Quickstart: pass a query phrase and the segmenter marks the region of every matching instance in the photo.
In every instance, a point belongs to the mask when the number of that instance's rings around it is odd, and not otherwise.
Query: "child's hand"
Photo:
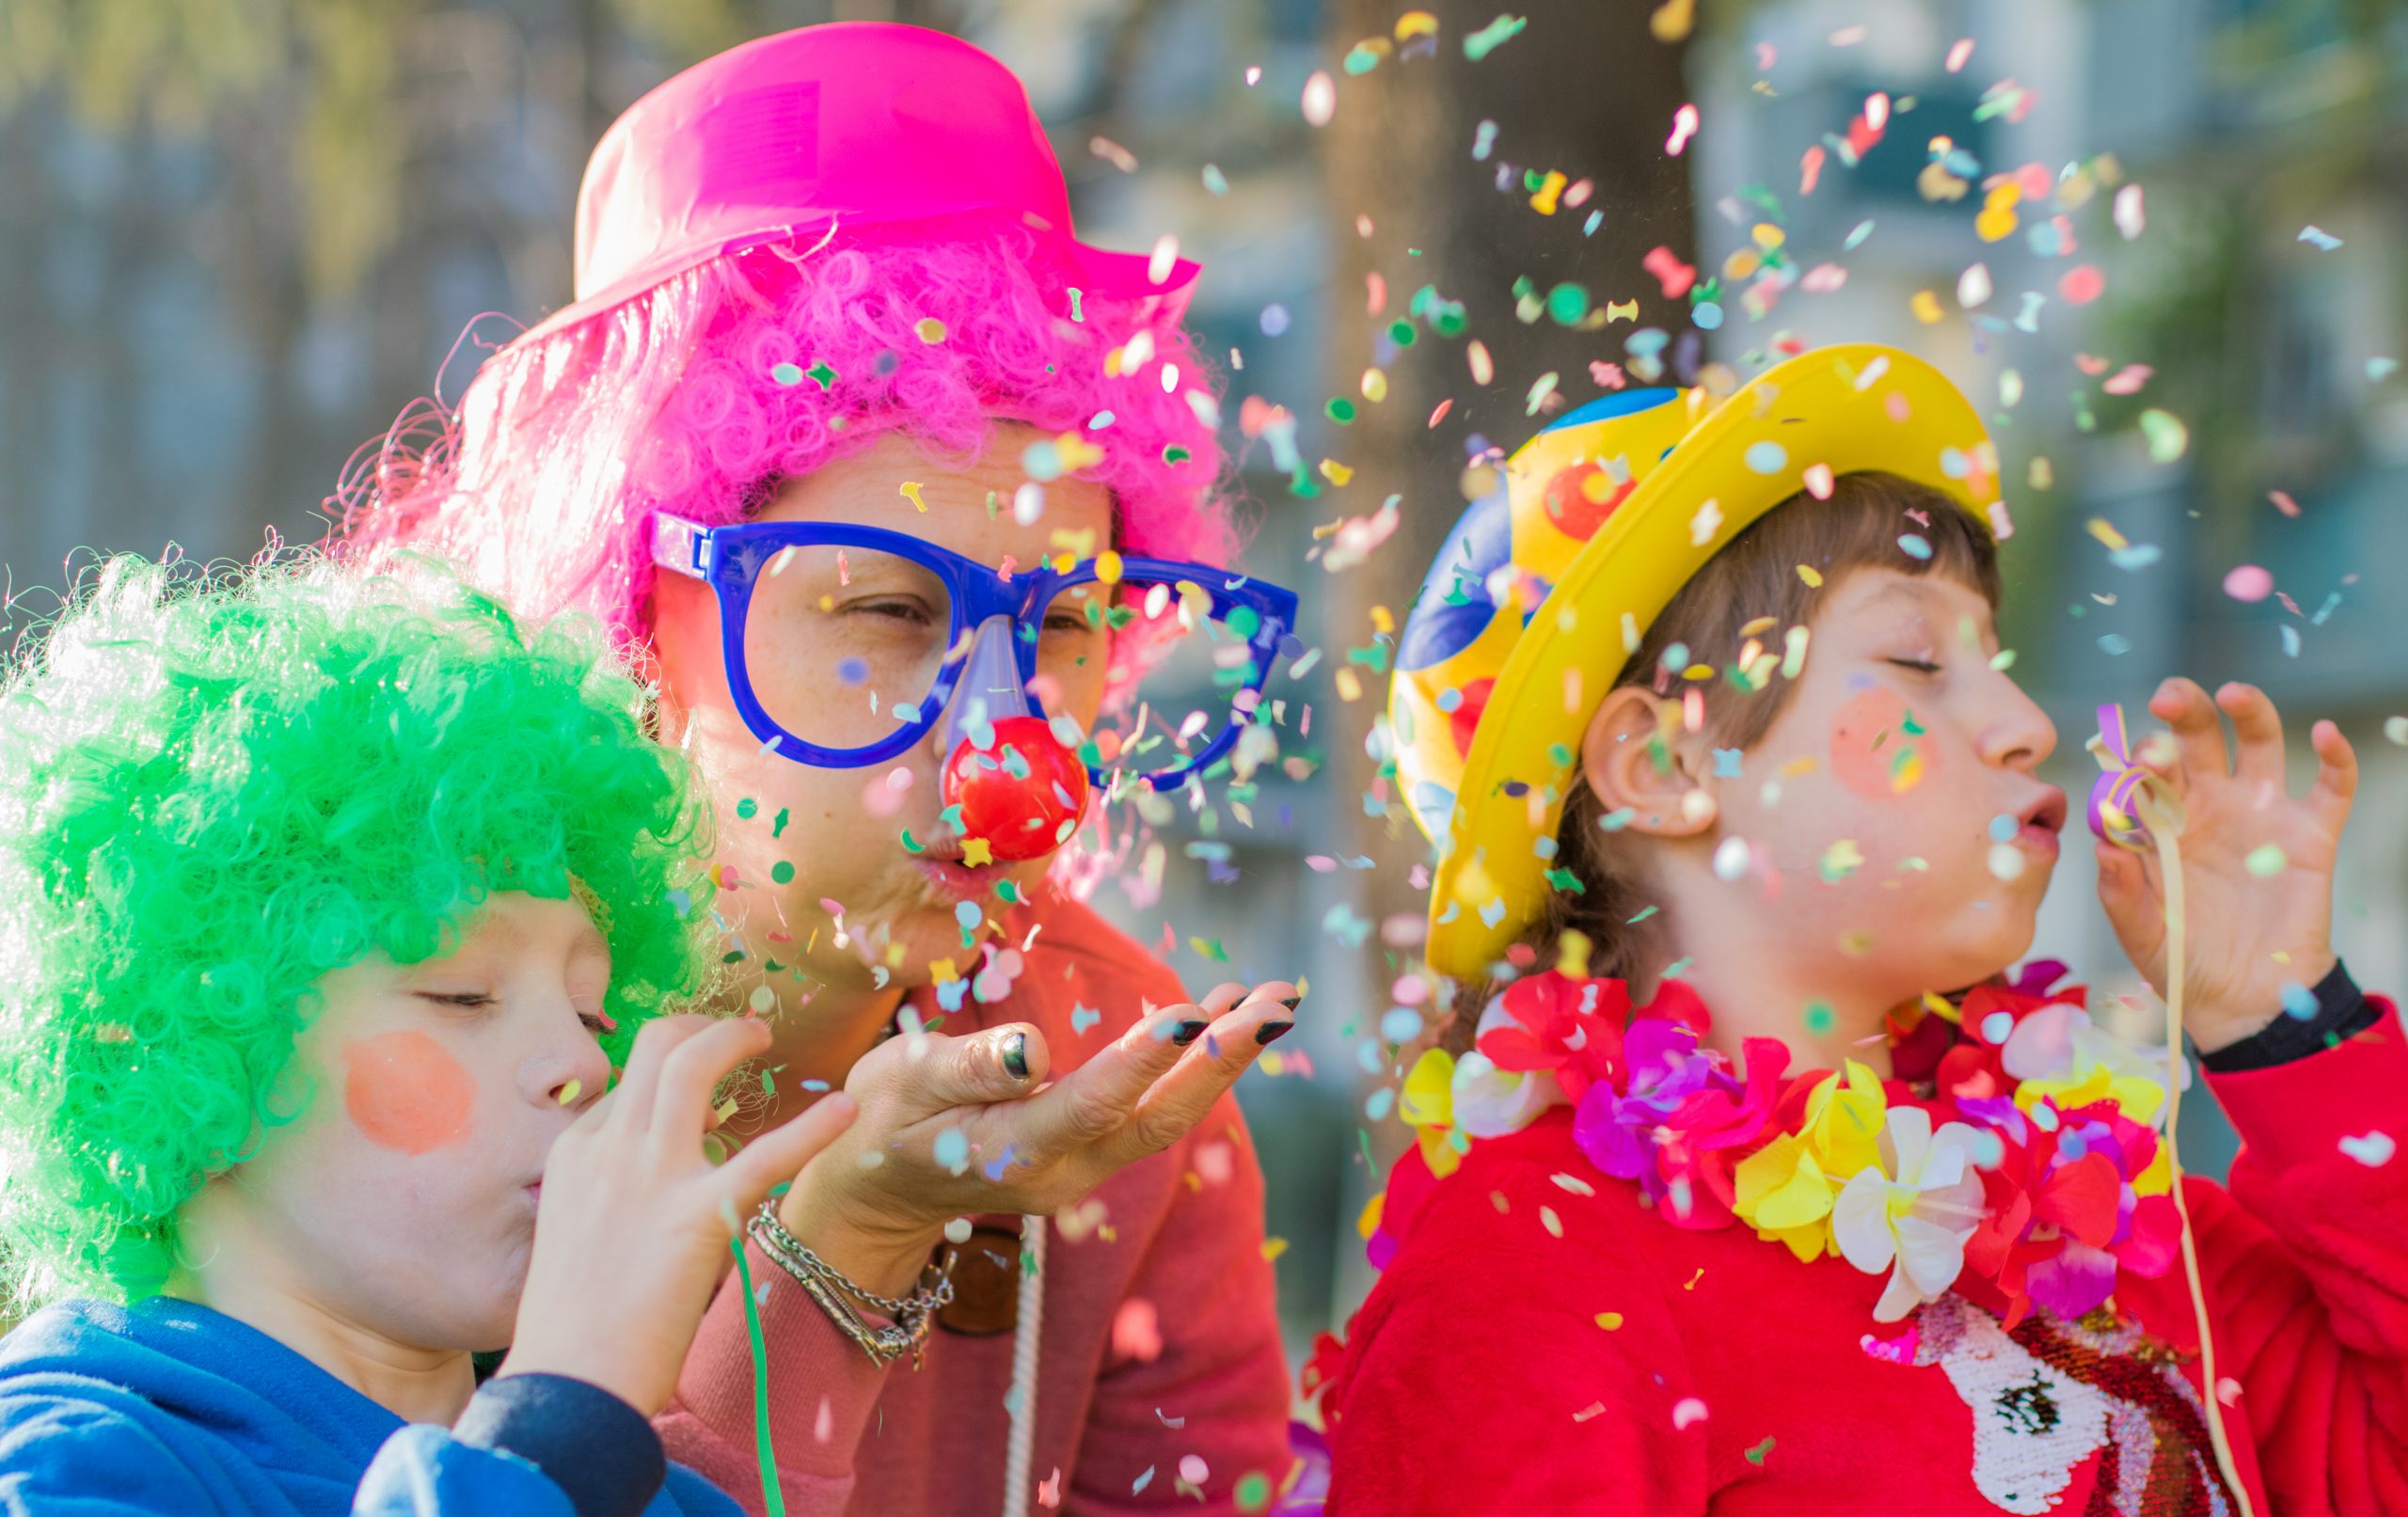
[[[556,1141],[547,1159],[531,1262],[512,1349],[499,1373],[546,1372],[573,1376],[610,1391],[649,1417],[668,1403],[690,1342],[730,1256],[735,1229],[776,1184],[793,1179],[852,1119],[856,1106],[841,1093],[829,1095],[798,1118],[768,1132],[717,1168],[705,1156],[703,1138],[715,1124],[712,1098],[721,1079],[769,1045],[768,1028],[759,1020],[685,1016],[654,1019],[639,1031],[622,1080]]]
[[[2316,783],[2302,800],[2286,795],[2283,735],[2275,706],[2260,689],[2237,683],[2223,686],[2212,704],[2198,684],[2176,677],[2162,684],[2147,708],[2173,729],[2142,744],[2134,758],[2180,796],[2185,817],[2179,840],[2186,896],[2185,1028],[2202,1051],[2214,1051],[2258,1032],[2283,1012],[2285,985],[2312,988],[2337,962],[2330,942],[2332,876],[2337,844],[2356,787],[2357,768],[2352,747],[2329,719],[2315,723],[2310,739],[2321,763]],[[2126,953],[2162,997],[2165,988],[2165,915],[2160,867],[2155,851],[2133,852],[2099,842],[2099,896]],[[2282,866],[2268,875],[2252,874],[2248,860],[2270,844],[2281,851]],[[2239,741],[2237,763],[2229,764],[2218,706],[2232,718]]]

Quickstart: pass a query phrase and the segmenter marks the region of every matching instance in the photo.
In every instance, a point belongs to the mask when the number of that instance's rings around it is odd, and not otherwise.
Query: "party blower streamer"
[[[2092,786],[2086,813],[2092,833],[2110,844],[2137,853],[2155,846],[2162,883],[2166,933],[2165,1016],[2167,1061],[2164,1150],[2172,1169],[2172,1195],[2181,1221],[2179,1238],[2187,1286],[2199,1335],[2207,1426],[2220,1472],[2242,1517],[2254,1517],[2254,1509],[2234,1461],[2225,1426],[2214,1347],[2176,1141],[2184,1072],[2181,1047],[2185,954],[2183,881],[2178,839],[2185,819],[2179,796],[2135,756],[2120,704],[2109,703],[2098,708],[2099,730],[2085,745],[2104,771]]]

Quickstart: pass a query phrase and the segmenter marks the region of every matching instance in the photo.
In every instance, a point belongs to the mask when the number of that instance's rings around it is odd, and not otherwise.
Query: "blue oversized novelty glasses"
[[[956,737],[1010,717],[1092,707],[1104,694],[1116,635],[1137,637],[1176,683],[1180,668],[1211,696],[1177,720],[1142,704],[1118,719],[1121,729],[1078,737],[1092,776],[1101,785],[1116,768],[1166,790],[1223,757],[1252,720],[1275,657],[1296,653],[1294,593],[1188,561],[1112,556],[1006,574],[903,532],[844,524],[768,522],[709,528],[665,514],[656,516],[652,548],[655,564],[709,583],[718,600],[728,685],[748,729],[774,752],[824,768],[867,766],[904,753],[943,721],[942,751],[952,752]],[[1068,717],[1054,718],[1055,730],[1072,741]]]

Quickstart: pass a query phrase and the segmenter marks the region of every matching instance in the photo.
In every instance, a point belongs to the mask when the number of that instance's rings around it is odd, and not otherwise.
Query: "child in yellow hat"
[[[2305,799],[2286,793],[2279,718],[2261,691],[2166,681],[2148,707],[2173,728],[2161,751],[2103,745],[2116,774],[2096,807],[2102,903],[2136,966],[2175,1005],[2245,1145],[2228,1190],[2176,1171],[2165,1067],[2106,1036],[2053,963],[2005,975],[2029,946],[2069,805],[2037,772],[2058,737],[1997,646],[2002,507],[1995,450],[1972,407],[1937,371],[1904,353],[1858,344],[1783,362],[1718,405],[1698,391],[1624,392],[1567,415],[1517,452],[1445,545],[1401,637],[1391,713],[1398,785],[1437,846],[1427,956],[1437,975],[1495,987],[1407,1076],[1402,1114],[1420,1130],[1367,1228],[1384,1274],[1324,1374],[1334,1513],[2366,1513],[2408,1511],[2408,1176],[2392,1139],[2408,1129],[2408,1063],[2391,1004],[2358,992],[2330,947],[2331,864],[2356,781],[2352,749],[2330,721],[2312,733],[2321,772]]]

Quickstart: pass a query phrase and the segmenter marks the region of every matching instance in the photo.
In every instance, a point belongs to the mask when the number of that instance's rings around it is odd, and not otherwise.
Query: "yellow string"
[[[2169,1077],[2167,1084],[2165,1138],[2173,1193],[2180,1224],[2181,1253],[2200,1345],[2206,1419],[2217,1467],[2238,1508],[2239,1517],[2255,1517],[2252,1503],[2238,1472],[2223,1420],[2212,1332],[2184,1193],[2183,1178],[2176,1139],[2184,1070],[2181,1015],[2185,972],[2185,905],[2178,836],[2184,820],[2179,802],[2162,792],[2162,782],[2152,777],[2143,782],[2134,797],[2134,809],[2155,843],[2163,886],[2166,925],[2166,1025]]]

